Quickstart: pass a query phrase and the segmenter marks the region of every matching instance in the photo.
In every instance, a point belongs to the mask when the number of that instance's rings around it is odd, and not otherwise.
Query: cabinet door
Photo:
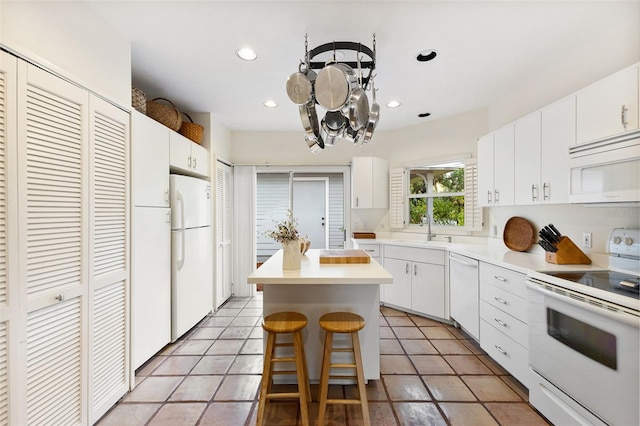
[[[372,208],[385,209],[389,208],[389,171],[388,160],[373,157],[372,162],[372,176],[371,180],[372,190]]]
[[[411,309],[412,290],[411,281],[411,262],[397,259],[385,258],[384,263],[385,268],[393,277],[393,283],[388,285],[385,288],[385,303],[391,304],[400,308]]]
[[[18,80],[18,150],[18,211],[21,242],[18,251],[20,267],[20,296],[24,302],[19,321],[25,324],[24,347],[21,354],[24,372],[24,394],[15,396],[24,402],[24,424],[83,424],[87,422],[87,351],[88,274],[89,230],[88,215],[89,199],[87,195],[89,170],[88,127],[89,96],[87,92],[36,67],[20,62],[18,72],[27,78]]]
[[[204,147],[194,142],[190,142],[191,146],[191,169],[194,173],[199,175],[203,177],[209,177],[209,155],[208,150]]]
[[[16,182],[15,167],[17,163],[15,156],[16,140],[16,130],[15,125],[17,82],[16,78],[17,62],[15,57],[0,50],[0,105],[4,106],[0,111],[0,160],[0,272],[0,330],[0,424],[9,424],[9,417],[15,423],[21,423],[9,405],[9,391],[15,389],[14,382],[10,376],[10,366],[13,362],[15,335],[17,321],[9,321],[16,316],[18,306],[19,282],[14,275],[17,271],[12,262],[13,252],[18,241],[16,205],[15,200],[15,186],[9,183]],[[16,364],[23,361],[16,358]]]
[[[570,146],[575,144],[576,136],[575,118],[576,114],[576,101],[575,96],[570,96],[545,108],[541,112],[541,203],[568,203],[569,199],[570,176],[568,163],[569,157],[568,152]]]
[[[514,200],[516,205],[520,205],[539,204],[541,199],[540,176],[541,152],[541,116],[540,112],[536,112],[521,119],[515,122],[514,156],[515,168],[518,172],[514,174]]]
[[[411,309],[416,312],[439,318],[445,318],[445,291],[444,266],[418,262],[411,263]]]
[[[170,166],[187,172],[191,172],[191,142],[190,140],[175,132],[169,130],[170,140]]]
[[[373,206],[372,179],[373,171],[373,157],[354,157],[352,160],[352,208],[372,208]]]
[[[169,207],[169,129],[156,121],[136,111],[132,111],[132,193],[134,205],[138,206]]]
[[[579,144],[638,129],[638,66],[633,66],[598,82],[577,93],[577,143]]]
[[[480,137],[477,144],[478,160],[478,204],[485,207],[493,205],[494,173],[494,133]]]
[[[494,205],[506,206],[513,205],[514,201],[514,125],[513,123],[498,130],[494,134]]]
[[[132,285],[133,347],[133,365],[134,369],[139,367],[167,344],[171,341],[171,251],[170,208],[159,208],[137,207],[134,211],[134,219]]]
[[[84,255],[89,261],[89,317],[88,321],[89,339],[88,387],[89,393],[88,416],[90,425],[94,423],[112,407],[129,389],[129,332],[127,312],[129,303],[129,270],[128,251],[129,237],[128,192],[129,171],[128,155],[130,128],[130,118],[129,114],[92,94],[90,100],[90,164],[89,207],[90,251]]]

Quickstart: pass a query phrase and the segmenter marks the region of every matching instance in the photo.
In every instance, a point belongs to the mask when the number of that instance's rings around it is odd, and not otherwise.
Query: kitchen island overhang
[[[263,284],[263,316],[282,311],[293,311],[302,313],[307,316],[308,323],[303,335],[310,380],[315,383],[319,382],[324,340],[324,332],[318,325],[319,318],[326,313],[340,311],[352,312],[362,316],[366,324],[360,335],[364,371],[366,380],[376,380],[380,378],[380,350],[379,339],[380,293],[379,284],[392,284],[394,278],[372,258],[368,264],[320,264],[319,256],[321,250],[311,249],[303,256],[300,270],[282,270],[282,249],[276,253],[247,278],[249,284]],[[349,346],[350,342],[347,335],[335,335],[335,346]]]

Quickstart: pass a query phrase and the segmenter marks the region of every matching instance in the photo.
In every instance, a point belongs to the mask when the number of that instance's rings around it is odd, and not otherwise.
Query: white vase
[[[301,250],[301,244],[300,240],[294,240],[282,244],[283,248],[283,270],[297,270],[301,269],[301,259],[302,255]]]

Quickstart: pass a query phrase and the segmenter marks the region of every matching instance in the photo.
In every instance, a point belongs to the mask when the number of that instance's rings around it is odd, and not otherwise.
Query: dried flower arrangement
[[[276,223],[276,229],[272,230],[266,231],[265,235],[281,243],[285,243],[298,240],[300,236],[297,229],[297,219],[294,218],[291,210],[288,210],[288,214],[287,219],[281,222]]]

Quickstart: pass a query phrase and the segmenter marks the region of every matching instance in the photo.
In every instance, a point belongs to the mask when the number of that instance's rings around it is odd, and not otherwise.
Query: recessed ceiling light
[[[418,53],[415,59],[419,62],[427,62],[432,60],[437,56],[437,52],[436,50],[428,49],[429,50],[424,50]]]
[[[418,117],[422,118],[427,117],[428,117],[432,114],[428,112],[424,113],[422,113],[418,114]]]
[[[236,51],[237,55],[242,59],[248,61],[252,61],[256,59],[257,58],[257,54],[250,48],[241,48]]]
[[[399,101],[395,100],[391,100],[385,105],[389,108],[396,108],[400,106],[402,104]]]
[[[264,102],[263,105],[268,108],[274,108],[278,106],[278,105],[275,101],[271,100],[268,100]]]

